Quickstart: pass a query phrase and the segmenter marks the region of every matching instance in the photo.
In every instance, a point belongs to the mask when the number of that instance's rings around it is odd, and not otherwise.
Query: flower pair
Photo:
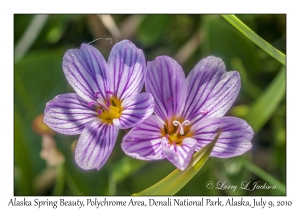
[[[178,168],[183,171],[190,161],[192,154],[213,140],[217,130],[221,128],[222,132],[210,156],[224,158],[240,155],[252,148],[251,141],[253,134],[253,130],[245,121],[234,117],[223,117],[237,97],[240,87],[240,78],[237,72],[226,72],[224,64],[221,59],[211,56],[200,61],[185,80],[183,71],[179,64],[171,58],[166,56],[160,56],[146,64],[143,52],[127,39],[116,44],[112,49],[107,63],[99,51],[90,45],[82,44],[80,49],[69,50],[65,53],[63,61],[63,68],[66,78],[76,93],[70,93],[57,96],[46,105],[44,122],[57,132],[69,135],[81,134],[75,149],[75,160],[79,167],[86,169],[100,169],[107,160],[114,146],[119,129],[127,129],[133,127],[123,139],[121,146],[125,153],[135,158],[147,160],[154,160],[166,158]],[[145,81],[146,93],[140,93]]]

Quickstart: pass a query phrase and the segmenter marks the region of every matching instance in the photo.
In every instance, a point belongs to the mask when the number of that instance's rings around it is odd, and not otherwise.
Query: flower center
[[[97,103],[91,102],[90,101],[89,106],[94,106],[94,107],[98,114],[98,116],[102,121],[106,123],[111,124],[113,123],[113,119],[119,118],[120,117],[123,110],[121,106],[121,102],[116,96],[112,95],[113,93],[109,91],[106,91],[106,98],[104,99],[100,99],[100,97],[97,101]],[[95,96],[97,96],[99,95],[98,91],[96,94],[95,92]]]
[[[184,138],[190,137],[194,134],[190,131],[191,126],[189,120],[183,120],[183,118],[178,118],[180,119],[172,119],[168,121],[165,122],[165,125],[163,130],[161,130],[162,135],[166,137],[171,145],[181,145],[182,142]]]

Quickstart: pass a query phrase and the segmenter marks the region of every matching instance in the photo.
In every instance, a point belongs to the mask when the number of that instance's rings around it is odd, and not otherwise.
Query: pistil
[[[164,136],[168,139],[170,145],[168,146],[172,145],[176,146],[180,145],[184,138],[192,136],[192,133],[191,133],[189,128],[190,122],[189,120],[184,120],[183,122],[180,120],[176,120],[172,119],[174,120],[168,120],[166,123],[164,130],[162,131]],[[167,122],[171,121],[172,123],[171,125],[167,123]]]
[[[182,135],[184,134],[184,126],[189,125],[190,123],[190,121],[188,120],[186,120],[181,124],[179,121],[175,120],[173,122],[174,127],[175,126],[179,126],[177,130],[174,135],[178,135],[178,133],[179,131],[181,136]]]

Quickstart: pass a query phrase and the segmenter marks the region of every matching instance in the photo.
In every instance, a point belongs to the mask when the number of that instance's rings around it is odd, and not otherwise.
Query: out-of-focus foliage
[[[221,15],[111,15],[123,39],[129,39],[144,51],[147,60],[151,60],[160,55],[169,55],[178,61],[187,75],[200,59],[208,55],[214,55],[222,58],[228,70],[236,70],[240,72],[242,79],[241,91],[235,105],[227,114],[246,119],[250,125],[254,125],[255,135],[253,141],[253,149],[243,156],[227,159],[210,158],[199,172],[176,195],[285,195],[286,171],[286,113],[285,88],[285,69],[282,69],[282,64],[261,49],[231,25]],[[15,61],[14,76],[14,179],[15,195],[129,195],[144,190],[159,181],[174,170],[174,166],[166,160],[151,162],[138,160],[125,156],[120,147],[121,140],[126,131],[120,131],[114,151],[102,170],[84,171],[77,167],[74,161],[73,150],[78,136],[69,136],[37,132],[33,124],[38,116],[43,113],[46,103],[59,94],[74,92],[67,82],[62,71],[62,57],[67,49],[80,47],[81,42],[88,43],[98,38],[93,44],[107,58],[112,47],[118,41],[110,32],[110,25],[104,24],[98,15],[49,15],[40,30],[36,30],[36,38],[22,57]],[[286,48],[286,15],[238,15],[236,16],[263,39],[285,54]],[[14,39],[15,48],[25,41],[24,34],[36,16],[32,15],[15,15]],[[50,166],[47,161],[41,157],[42,143],[44,138],[51,138],[55,143],[52,147],[64,156],[64,161]],[[261,184],[278,185],[276,189],[269,189],[248,191],[238,188],[244,180],[253,183],[257,181]],[[238,185],[237,190],[206,189],[207,181],[217,182],[221,181],[229,185]],[[49,156],[54,160],[55,156]]]

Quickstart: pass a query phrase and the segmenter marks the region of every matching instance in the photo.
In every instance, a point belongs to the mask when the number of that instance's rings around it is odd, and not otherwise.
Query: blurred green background
[[[65,79],[62,69],[62,59],[66,50],[80,47],[81,43],[87,43],[100,38],[92,44],[107,58],[112,47],[116,42],[125,39],[131,40],[136,46],[144,51],[147,60],[153,60],[156,56],[163,55],[171,56],[181,64],[187,75],[199,60],[209,55],[214,55],[222,58],[226,65],[227,70],[235,70],[240,72],[242,80],[241,91],[233,107],[227,114],[245,119],[254,127],[253,149],[243,156],[227,159],[210,158],[199,172],[177,195],[285,195],[286,173],[286,118],[285,69],[282,64],[266,53],[237,30],[220,15],[29,15],[14,15],[14,45],[15,49],[14,82],[14,195],[130,195],[141,191],[159,181],[176,168],[167,160],[150,162],[133,159],[124,155],[119,144],[126,131],[120,132],[113,152],[104,167],[99,170],[83,171],[75,165],[72,147],[79,136],[67,136],[52,132],[42,122],[42,115],[46,103],[59,94],[74,92]],[[252,15],[235,15],[256,33],[273,46],[285,54],[286,50],[286,15]],[[244,190],[238,188],[244,180],[252,184],[258,181],[260,185],[275,185],[277,189]],[[239,186],[236,190],[205,189],[208,181],[216,182],[221,181],[228,185]]]

